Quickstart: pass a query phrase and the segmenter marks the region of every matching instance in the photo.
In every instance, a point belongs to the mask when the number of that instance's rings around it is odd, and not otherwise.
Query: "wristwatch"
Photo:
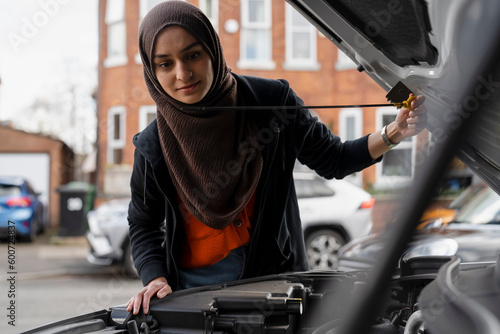
[[[398,145],[400,143],[394,144],[392,144],[389,140],[386,134],[386,130],[387,126],[384,126],[381,131],[381,136],[384,142],[390,149]]]

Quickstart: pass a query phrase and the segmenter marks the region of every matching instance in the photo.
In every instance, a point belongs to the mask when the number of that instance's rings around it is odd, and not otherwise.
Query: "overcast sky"
[[[2,82],[0,86],[0,120],[13,120],[18,122],[23,113],[38,97],[51,98],[57,98],[58,92],[64,84],[70,80],[89,90],[96,85],[97,53],[98,41],[97,28],[97,0],[0,0],[0,77]],[[68,71],[68,64],[74,67]]]

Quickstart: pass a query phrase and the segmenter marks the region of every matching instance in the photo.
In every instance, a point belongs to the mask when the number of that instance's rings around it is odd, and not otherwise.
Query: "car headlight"
[[[102,235],[104,234],[100,226],[100,220],[98,215],[94,212],[90,212],[87,214],[87,218],[90,232],[95,235]]]
[[[447,238],[434,240],[423,241],[409,248],[407,252],[403,255],[402,260],[406,261],[411,258],[425,256],[451,256],[455,255],[458,249],[458,244],[455,240]]]

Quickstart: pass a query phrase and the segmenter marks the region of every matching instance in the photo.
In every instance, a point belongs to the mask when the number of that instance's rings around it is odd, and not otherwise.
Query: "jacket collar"
[[[133,138],[133,143],[136,148],[151,164],[154,169],[158,163],[163,160],[163,155],[159,141],[157,122],[156,117],[144,130],[137,134]]]

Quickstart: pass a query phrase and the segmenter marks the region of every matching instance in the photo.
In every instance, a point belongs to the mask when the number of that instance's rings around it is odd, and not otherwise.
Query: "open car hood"
[[[358,65],[358,70],[363,71],[388,92],[400,81],[414,93],[426,96],[426,106],[429,116],[428,128],[433,134],[435,142],[444,140],[445,129],[458,126],[469,118],[469,113],[476,111],[480,104],[490,103],[489,112],[472,128],[457,152],[457,156],[499,193],[500,189],[499,175],[500,161],[498,134],[500,126],[500,117],[498,111],[498,100],[492,97],[500,92],[500,81],[495,73],[477,78],[473,95],[467,95],[471,90],[469,79],[483,66],[483,58],[491,52],[492,40],[498,40],[500,5],[499,1],[433,0],[382,1],[378,0],[286,0],[312,23],[342,51]],[[456,109],[462,107],[463,111],[457,114]]]

